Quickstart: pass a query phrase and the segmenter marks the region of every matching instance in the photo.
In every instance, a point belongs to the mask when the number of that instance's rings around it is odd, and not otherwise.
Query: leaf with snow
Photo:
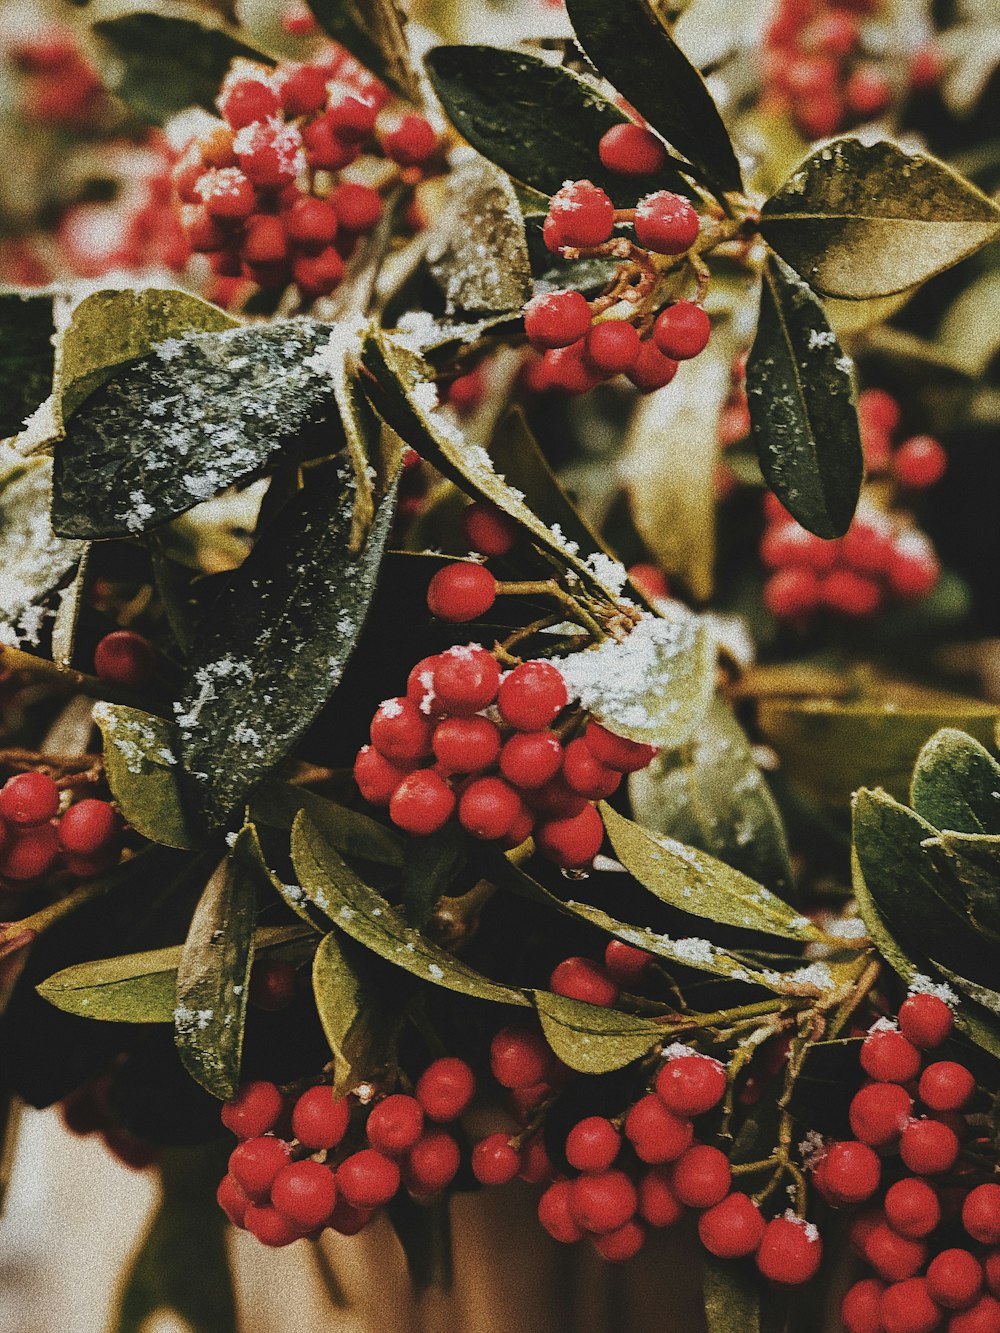
[[[192,791],[209,825],[220,825],[254,785],[285,757],[335,690],[364,626],[391,527],[395,497],[393,490],[380,505],[366,545],[357,558],[350,553],[353,501],[348,468],[328,465],[310,470],[307,486],[291,499],[220,593],[206,617],[189,656],[189,681],[174,709],[180,729],[180,755]]]
[[[0,292],[0,439],[17,435],[25,421],[45,400],[52,390],[55,352],[53,342],[55,327],[53,308],[55,298],[52,292]]]
[[[911,792],[913,808],[936,829],[968,834],[1000,834],[1000,766],[986,748],[971,736],[952,728],[945,728],[935,734],[922,748],[913,773]]]
[[[526,1006],[529,1002],[522,992],[487,979],[410,927],[378,892],[363,882],[303,812],[297,817],[292,832],[292,858],[299,881],[310,902],[319,907],[340,930],[388,962],[433,985],[490,1002]]]
[[[596,1075],[612,1072],[640,1059],[662,1040],[666,1032],[664,1025],[653,1020],[594,1005],[543,990],[534,990],[533,996],[544,1035],[555,1055],[565,1064],[580,1073]]]
[[[307,0],[308,6],[319,24],[328,35],[341,44],[370,70],[383,79],[400,95],[419,104],[421,95],[419,79],[412,62],[405,31],[406,17],[396,0]]]
[[[309,363],[330,339],[331,326],[308,321],[280,321],[272,324],[214,332],[193,331],[161,341],[149,354],[122,367],[84,401],[65,425],[65,437],[56,452],[52,524],[62,535],[93,538],[125,536],[153,529],[256,473],[281,451],[333,448],[341,433],[333,380],[325,370]]]
[[[185,811],[178,776],[178,734],[176,726],[167,720],[131,707],[101,701],[94,707],[94,720],[102,733],[104,772],[112,793],[125,818],[142,836],[160,844],[180,849],[190,849],[197,844]]]

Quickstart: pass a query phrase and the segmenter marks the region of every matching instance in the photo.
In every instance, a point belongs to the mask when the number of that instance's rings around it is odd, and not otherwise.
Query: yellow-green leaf
[[[939,829],[968,834],[1000,834],[1000,766],[984,746],[967,734],[952,728],[945,728],[938,732],[923,746],[914,769],[911,787],[912,805],[923,818]]]
[[[625,1066],[647,1054],[666,1035],[663,1025],[653,1020],[593,1005],[542,990],[534,990],[533,995],[546,1040],[559,1059],[576,1071],[592,1075],[607,1073]]]
[[[102,702],[94,708],[94,719],[100,729],[104,744],[104,767],[109,786],[127,821],[144,837],[167,846],[182,849],[195,847],[195,839],[188,825],[177,780],[177,728],[173,723],[131,707]]]
[[[376,1078],[385,1060],[387,1023],[375,996],[368,991],[358,973],[345,956],[335,932],[331,930],[320,942],[313,961],[313,992],[319,1017],[334,1059],[333,1097],[343,1097],[363,1080]]]

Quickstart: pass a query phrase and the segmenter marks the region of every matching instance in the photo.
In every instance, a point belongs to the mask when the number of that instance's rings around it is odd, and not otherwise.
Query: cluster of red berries
[[[763,595],[768,610],[778,619],[803,622],[821,609],[852,618],[871,618],[892,598],[902,602],[913,602],[927,595],[938,581],[940,566],[930,540],[915,527],[898,526],[888,515],[876,510],[857,516],[843,538],[830,542],[808,532],[796,522],[770,492],[764,501],[767,524],[759,547],[764,566],[773,571],[764,586]]]
[[[898,433],[902,414],[900,405],[896,398],[883,389],[870,388],[862,391],[858,398],[858,416],[867,473],[871,476],[889,475],[900,488],[909,491],[923,490],[937,484],[947,470],[947,454],[940,442],[930,434],[919,434],[907,437],[894,447],[894,438]]]
[[[834,1207],[870,1205],[852,1220],[852,1246],[876,1274],[856,1282],[844,1296],[841,1315],[847,1333],[929,1333],[944,1328],[949,1333],[1000,1333],[1000,1182],[972,1183],[973,1162],[960,1161],[961,1146],[974,1132],[965,1115],[977,1093],[975,1078],[963,1064],[949,1059],[926,1060],[927,1053],[936,1051],[952,1033],[953,1019],[949,1006],[935,994],[914,993],[900,1007],[897,1023],[882,1019],[870,1029],[861,1047],[861,1066],[869,1080],[852,1098],[849,1115],[854,1138],[826,1145],[813,1160],[816,1190]],[[964,1231],[964,1244],[954,1245],[956,1220]]]
[[[78,130],[82,125],[95,123],[106,108],[107,97],[97,73],[84,55],[72,29],[57,23],[32,21],[26,24],[18,22],[17,16],[10,15],[0,31],[0,47],[19,77],[17,92],[21,111],[29,119],[51,125],[69,126]]]
[[[28,770],[10,777],[0,791],[0,888],[20,889],[54,870],[58,865],[73,877],[86,878],[102,873],[117,861],[119,854],[120,818],[108,802],[93,798],[84,798],[71,805],[60,815],[61,794],[59,786],[49,774]]]
[[[525,306],[524,325],[528,342],[542,358],[528,367],[527,381],[531,389],[560,388],[571,393],[584,393],[603,381],[623,373],[642,392],[651,392],[671,382],[681,361],[696,357],[708,344],[711,322],[700,303],[677,299],[655,315],[636,312],[644,293],[641,286],[624,285],[615,279],[612,296],[605,294],[590,303],[575,289],[537,295]],[[698,238],[700,218],[688,199],[663,189],[647,195],[634,209],[616,210],[607,192],[587,180],[569,181],[552,197],[542,230],[547,248],[566,258],[607,254],[652,265],[650,253],[675,257],[688,251]],[[600,155],[605,167],[628,177],[654,174],[666,160],[666,148],[651,131],[635,123],[623,123],[608,130],[599,143]],[[631,222],[636,244],[612,236],[616,225]]]
[[[386,86],[335,43],[309,64],[282,64],[273,72],[241,60],[234,63],[217,100],[223,121],[188,148],[174,171],[174,183],[182,205],[182,221],[192,248],[209,256],[214,273],[229,277],[243,276],[266,289],[294,283],[308,299],[328,295],[337,287],[360,238],[373,230],[383,214],[382,193],[371,185],[339,175],[358,160],[367,145],[395,164],[405,183],[414,184],[439,144],[433,126],[421,115],[389,112]],[[383,168],[380,185],[384,189],[390,180]]]
[[[290,1100],[270,1081],[246,1083],[222,1110],[222,1121],[241,1141],[230,1156],[229,1171],[218,1187],[217,1200],[231,1221],[270,1247],[281,1247],[303,1237],[316,1238],[326,1227],[348,1236],[363,1230],[378,1207],[387,1204],[401,1188],[420,1199],[436,1195],[451,1184],[462,1162],[459,1140],[445,1128],[464,1114],[475,1094],[475,1077],[466,1061],[444,1056],[428,1065],[410,1093],[394,1093],[373,1101],[369,1088],[336,1100],[329,1085],[314,1085]]]

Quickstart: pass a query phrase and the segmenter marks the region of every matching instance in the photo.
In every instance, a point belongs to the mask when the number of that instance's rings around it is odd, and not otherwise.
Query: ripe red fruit
[[[984,1278],[983,1268],[979,1262],[968,1250],[960,1248],[949,1248],[939,1253],[928,1266],[926,1277],[929,1294],[938,1304],[950,1309],[965,1309],[972,1305],[982,1290]]]
[[[991,1292],[995,1295],[1000,1295],[1000,1250],[991,1250],[983,1259],[986,1282]]]
[[[746,1194],[734,1192],[702,1214],[698,1223],[698,1233],[704,1247],[715,1256],[728,1259],[743,1257],[756,1252],[764,1233],[765,1222],[758,1208]]]
[[[860,64],[853,70],[845,86],[844,93],[847,106],[855,115],[867,118],[878,114],[888,106],[892,99],[892,84],[879,67],[872,64]]]
[[[552,991],[559,995],[604,1007],[612,1007],[618,998],[618,988],[600,965],[592,960],[582,957],[570,957],[559,963],[551,974],[549,984]]]
[[[645,1243],[646,1229],[643,1224],[633,1218],[616,1230],[594,1237],[593,1242],[594,1248],[601,1257],[610,1262],[626,1262],[639,1253]]]
[[[839,544],[842,557],[853,569],[878,574],[884,569],[894,545],[892,525],[888,520],[879,516],[864,520],[855,520]]]
[[[437,1193],[448,1186],[454,1178],[460,1165],[461,1155],[459,1146],[455,1139],[443,1129],[431,1128],[423,1135],[408,1153],[405,1166],[405,1179],[408,1190],[418,1197],[426,1197]]]
[[[267,214],[256,214],[247,219],[240,248],[241,257],[249,263],[258,264],[276,263],[286,258],[288,251],[288,238],[281,218]]]
[[[216,1194],[216,1199],[220,1207],[234,1225],[243,1228],[246,1212],[250,1202],[247,1196],[232,1176],[227,1174],[220,1182]]]
[[[241,79],[231,83],[227,81],[219,100],[219,108],[224,118],[233,129],[240,129],[254,122],[264,120],[275,115],[279,109],[279,96],[269,84],[257,79]]]
[[[389,805],[392,796],[410,769],[397,766],[383,756],[372,746],[365,746],[358,752],[353,770],[356,783],[363,798],[370,804],[384,807]]]
[[[587,799],[572,790],[560,775],[537,790],[528,790],[523,793],[525,803],[540,816],[549,819],[569,819],[578,816],[588,808]]]
[[[617,939],[612,939],[606,947],[604,960],[606,970],[622,989],[627,989],[640,983],[647,972],[652,961],[652,956],[644,951]]]
[[[962,1207],[962,1223],[969,1236],[976,1241],[993,1246],[1000,1244],[1000,1185],[993,1183],[984,1183],[974,1188],[967,1196]]]
[[[800,1285],[810,1280],[818,1270],[822,1255],[822,1244],[816,1227],[799,1218],[786,1216],[773,1219],[767,1223],[756,1257],[757,1266],[763,1275],[771,1281],[783,1285]]]
[[[553,1182],[545,1191],[539,1200],[537,1211],[539,1222],[552,1238],[561,1243],[575,1243],[583,1238],[584,1231],[574,1218],[571,1209],[573,1182],[566,1180]]]
[[[285,73],[280,90],[281,104],[286,114],[293,118],[319,111],[326,102],[328,77],[325,71],[313,65],[302,64],[289,68]]]
[[[859,422],[863,432],[872,430],[892,435],[899,426],[901,413],[898,401],[886,391],[878,388],[867,388],[859,394],[857,407]]]
[[[883,1283],[873,1277],[857,1281],[844,1295],[840,1309],[841,1320],[847,1333],[882,1333],[882,1326],[879,1312],[881,1299],[885,1287]]]
[[[820,588],[818,577],[812,569],[801,567],[782,568],[768,579],[763,588],[763,600],[768,611],[779,620],[795,619],[812,614],[819,604]]]
[[[69,808],[61,818],[58,828],[59,841],[64,850],[82,856],[93,856],[110,846],[116,839],[119,828],[119,816],[108,802],[86,797]],[[0,792],[0,807],[2,807],[2,792]]]
[[[678,361],[690,359],[700,354],[707,345],[711,331],[711,323],[703,308],[690,301],[678,301],[662,311],[655,322],[653,336],[658,347],[664,355]]]
[[[865,1242],[865,1257],[881,1278],[890,1282],[898,1282],[913,1276],[924,1266],[928,1247],[922,1241],[900,1236],[884,1221],[880,1221],[873,1227]]]
[[[280,1213],[298,1228],[308,1231],[325,1225],[332,1213],[336,1202],[337,1191],[333,1172],[330,1168],[315,1161],[305,1160],[284,1165],[276,1176],[271,1189],[271,1202]]]
[[[554,1169],[546,1151],[542,1134],[537,1132],[524,1146],[522,1157],[522,1166],[518,1177],[529,1184],[539,1184],[553,1180],[555,1173]]]
[[[259,1138],[274,1127],[283,1109],[283,1096],[274,1083],[266,1081],[253,1081],[241,1085],[235,1097],[224,1103],[221,1109],[221,1119],[225,1127],[242,1139]]]
[[[226,244],[229,233],[227,228],[208,213],[202,204],[190,205],[182,205],[181,216],[181,223],[192,250],[199,253],[208,253],[222,249]]]
[[[903,1087],[896,1083],[875,1082],[861,1088],[852,1099],[849,1112],[851,1128],[857,1139],[864,1143],[877,1147],[885,1146],[897,1140],[912,1113],[912,1100]]]
[[[583,338],[591,327],[591,314],[589,306],[583,295],[574,289],[537,295],[530,300],[524,308],[524,321],[525,333],[532,346],[539,350],[567,347]]]
[[[344,272],[344,262],[338,251],[331,246],[327,246],[313,254],[298,254],[292,262],[292,277],[303,293],[312,296],[325,296],[333,292],[342,279]]]
[[[912,1044],[922,1050],[934,1049],[945,1041],[953,1029],[953,1014],[949,1006],[937,996],[927,993],[916,993],[909,996],[900,1007],[898,1021],[900,1030]]]
[[[347,1130],[350,1117],[350,1104],[346,1098],[335,1100],[330,1086],[320,1085],[306,1090],[299,1096],[292,1113],[292,1132],[301,1144],[312,1151],[333,1148],[341,1142]]]
[[[638,243],[650,250],[671,255],[680,254],[688,250],[697,238],[700,225],[698,216],[688,199],[667,191],[658,191],[645,197],[639,204],[635,213],[635,232]]]
[[[17,774],[8,779],[0,791],[0,818],[20,828],[30,828],[45,824],[57,814],[61,795],[56,783],[50,775],[32,771]],[[105,805],[102,801],[93,804]]]
[[[16,836],[13,841],[4,847],[0,859],[0,877],[19,882],[33,880],[45,874],[52,868],[60,852],[57,829],[50,823],[28,829]]]
[[[710,1110],[720,1102],[725,1092],[726,1084],[726,1067],[713,1058],[693,1052],[672,1057],[661,1067],[656,1080],[656,1094],[671,1111],[681,1116],[696,1116]]]
[[[494,723],[483,717],[448,717],[435,728],[432,743],[435,756],[444,769],[453,773],[466,773],[479,772],[495,764],[501,750],[501,738],[499,730]]]
[[[614,223],[614,207],[611,200],[605,192],[588,180],[579,180],[565,185],[551,198],[548,215],[553,220],[562,245],[581,248],[599,246],[610,238]]]
[[[652,392],[669,384],[677,373],[678,362],[671,358],[664,356],[651,338],[641,342],[637,356],[626,372],[627,378],[642,392]]]
[[[880,1160],[870,1146],[854,1141],[845,1141],[832,1144],[822,1162],[822,1174],[824,1191],[831,1200],[843,1204],[857,1204],[870,1198],[878,1188],[881,1173]]]
[[[633,324],[620,320],[606,320],[591,327],[584,340],[583,355],[586,362],[592,369],[604,376],[611,376],[627,371],[634,363],[640,351],[640,337]]]
[[[415,1096],[430,1120],[437,1122],[453,1121],[463,1114],[471,1102],[475,1092],[475,1080],[471,1067],[463,1060],[456,1057],[442,1057],[432,1062],[422,1074],[415,1087]]]
[[[329,1221],[329,1227],[340,1234],[351,1236],[358,1234],[367,1225],[371,1218],[374,1210],[370,1209],[359,1209],[347,1203],[342,1197],[338,1197],[333,1213]]]
[[[876,1027],[866,1035],[861,1049],[860,1062],[863,1069],[872,1079],[895,1083],[906,1083],[917,1076],[920,1066],[920,1053],[902,1033],[890,1027],[882,1028]]]
[[[882,1297],[879,1311],[883,1333],[931,1333],[939,1324],[942,1313],[931,1297],[926,1280],[921,1277],[915,1277],[890,1285]]]
[[[762,538],[759,550],[762,562],[770,568],[779,569],[787,566],[804,567],[823,573],[831,569],[835,562],[837,550],[836,544],[822,539],[809,532],[794,520],[780,519],[770,523]]]
[[[405,114],[395,129],[379,136],[381,146],[386,156],[401,166],[413,166],[422,164],[433,154],[437,145],[437,136],[429,121],[424,116]]]
[[[495,1079],[504,1087],[511,1089],[527,1088],[543,1082],[552,1068],[553,1055],[540,1030],[508,1027],[497,1032],[491,1042],[490,1055],[491,1070]]]
[[[258,1009],[275,1012],[288,1007],[294,998],[298,987],[297,973],[291,963],[281,960],[258,959],[252,966],[248,994],[249,1002]]]
[[[246,1139],[236,1146],[229,1159],[229,1170],[248,1198],[255,1202],[262,1202],[267,1200],[273,1182],[278,1172],[289,1161],[290,1145],[282,1139],[269,1136]]]
[[[494,701],[500,687],[500,671],[495,659],[479,645],[453,646],[438,657],[433,668],[432,684],[435,703],[443,711],[455,716],[470,717]]]
[[[921,1075],[918,1087],[918,1094],[922,1102],[934,1111],[946,1111],[959,1110],[967,1104],[975,1092],[975,1078],[965,1066],[953,1061],[938,1061],[927,1066]]]
[[[671,1113],[655,1095],[649,1094],[640,1098],[627,1112],[624,1127],[625,1133],[640,1160],[655,1166],[675,1161],[689,1149],[693,1136],[693,1127],[690,1121]]]
[[[234,141],[234,148],[240,168],[249,180],[259,189],[279,189],[292,183],[305,163],[301,134],[296,127],[277,120],[262,121],[258,120],[240,130]]]
[[[592,719],[588,724],[585,737],[588,747],[598,761],[608,767],[624,773],[630,773],[647,767],[657,752],[654,746],[642,742],[638,742],[616,735]]]
[[[374,99],[343,89],[331,97],[327,105],[327,118],[336,136],[346,143],[360,144],[372,134],[375,128],[378,108]]]
[[[562,764],[563,750],[559,739],[551,731],[529,731],[513,735],[503,746],[500,756],[500,769],[504,776],[514,785],[521,789],[532,790],[542,787],[558,773]]]
[[[435,617],[450,623],[460,623],[476,619],[492,607],[496,596],[496,582],[493,575],[481,565],[470,562],[455,562],[440,569],[431,579],[427,593],[428,608]]]
[[[1000,1300],[995,1299],[991,1294],[982,1295],[972,1308],[950,1316],[947,1327],[948,1333],[1000,1333]]]
[[[897,480],[901,485],[915,489],[930,487],[939,481],[947,469],[948,457],[938,440],[928,434],[914,436],[902,442],[893,456],[892,469]]]
[[[882,590],[879,584],[873,579],[850,569],[836,569],[823,577],[819,586],[819,600],[823,606],[840,614],[862,618],[873,615],[879,608],[882,602]]]
[[[708,1208],[720,1202],[728,1193],[731,1187],[731,1171],[728,1159],[719,1149],[703,1144],[695,1144],[684,1152],[675,1164],[671,1179],[672,1189],[678,1200],[687,1206],[695,1208]]]
[[[369,186],[354,182],[344,182],[339,184],[330,199],[340,225],[346,232],[357,233],[367,233],[374,229],[381,219],[384,209],[383,201],[379,193]]]
[[[603,842],[604,832],[602,820],[595,807],[587,805],[579,814],[565,818],[544,821],[535,828],[535,839],[540,854],[564,868],[584,868],[592,863]]]
[[[490,557],[498,557],[508,554],[516,543],[518,535],[517,525],[504,512],[488,502],[475,502],[466,508],[462,516],[463,530],[471,549]]]
[[[924,1180],[912,1177],[905,1177],[892,1185],[886,1192],[883,1203],[886,1218],[893,1229],[900,1235],[909,1239],[923,1239],[933,1231],[941,1220],[941,1207],[936,1191]]]
[[[269,1247],[276,1248],[285,1246],[301,1238],[303,1234],[303,1230],[270,1205],[259,1205],[250,1203],[244,1213],[244,1226],[258,1241]]]
[[[404,696],[388,699],[382,702],[374,715],[370,728],[371,744],[386,758],[400,766],[413,764],[431,754],[433,729],[431,722],[410,699]]]
[[[311,196],[299,196],[284,215],[285,228],[288,236],[296,244],[314,246],[325,246],[330,244],[337,236],[338,222],[336,212],[328,201]]]
[[[386,1203],[396,1194],[400,1181],[400,1169],[393,1160],[371,1148],[359,1151],[347,1157],[337,1169],[336,1182],[339,1192],[347,1202],[356,1208],[376,1208]]]
[[[145,637],[132,631],[120,630],[105,635],[98,643],[94,657],[94,668],[97,676],[112,683],[134,689],[142,688],[152,675],[154,656],[153,648]]]
[[[652,1226],[661,1227],[672,1227],[684,1214],[684,1207],[677,1200],[670,1187],[669,1168],[661,1166],[653,1166],[641,1176],[638,1183],[639,1215]]]
[[[920,1175],[941,1174],[950,1170],[956,1161],[959,1150],[959,1140],[951,1128],[935,1119],[912,1120],[904,1129],[900,1141],[900,1154],[905,1165],[914,1173]]]
[[[627,122],[613,126],[602,135],[598,147],[600,159],[606,169],[624,176],[636,176],[653,175],[660,171],[666,162],[667,154],[665,146],[652,132],[637,124]]]
[[[424,1111],[418,1100],[405,1094],[390,1094],[374,1105],[366,1122],[366,1134],[371,1147],[391,1157],[397,1157],[410,1150],[421,1136],[424,1123]]]
[[[606,1172],[582,1175],[572,1182],[569,1204],[571,1216],[578,1226],[589,1232],[601,1234],[613,1231],[624,1225],[636,1213],[638,1198],[634,1184],[621,1170],[610,1170]]]
[[[921,533],[910,530],[897,538],[886,570],[891,588],[900,597],[906,599],[917,599],[926,595],[936,585],[940,572],[940,566],[932,545]]]
[[[336,134],[329,119],[324,116],[311,121],[302,131],[302,140],[307,161],[311,167],[331,171],[338,171],[352,163],[360,154],[360,147],[355,143],[349,143]]]
[[[565,1153],[568,1163],[578,1170],[586,1172],[602,1172],[608,1170],[616,1158],[621,1146],[621,1136],[608,1119],[597,1115],[584,1118],[572,1127],[566,1139]]]
[[[474,1176],[480,1183],[488,1185],[505,1185],[516,1177],[521,1168],[521,1158],[519,1152],[511,1145],[508,1135],[502,1132],[496,1132],[479,1141],[474,1147],[471,1154],[471,1165]]]
[[[463,828],[477,838],[485,840],[496,840],[508,834],[522,810],[520,796],[500,777],[482,777],[474,780],[462,792],[458,805],[458,818]]]
[[[569,787],[589,800],[603,800],[619,788],[622,778],[621,773],[600,763],[593,754],[585,738],[581,737],[570,742],[565,751],[563,759],[563,778]]]
[[[451,817],[455,809],[455,796],[444,780],[436,773],[429,769],[421,769],[407,775],[396,789],[390,801],[390,818],[398,827],[415,836],[428,836],[443,827]]]
[[[570,700],[565,682],[557,668],[544,661],[528,661],[517,666],[500,684],[497,702],[504,720],[520,731],[535,732],[547,727]]]

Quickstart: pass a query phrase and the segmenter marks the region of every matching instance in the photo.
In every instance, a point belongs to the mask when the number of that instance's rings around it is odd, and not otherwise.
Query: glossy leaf
[[[1000,992],[990,987],[971,981],[947,968],[942,964],[935,962],[935,966],[958,991],[974,1001],[995,1016],[1000,1016]]]
[[[388,962],[432,984],[486,1001],[524,1006],[529,1003],[521,992],[487,979],[407,925],[385,899],[356,875],[303,811],[296,819],[292,832],[292,858],[301,885],[309,900],[321,909],[340,930]]]
[[[13,457],[0,475],[0,563],[4,572],[0,584],[0,623],[4,643],[34,648],[40,643],[40,633],[49,621],[52,597],[87,553],[85,544],[58,536],[52,530],[49,518],[52,471],[51,459],[45,458],[21,459]],[[46,610],[40,610],[41,603],[50,603]]]
[[[603,0],[568,0],[567,10],[580,45],[601,74],[623,95],[660,134],[698,168],[698,174],[720,192],[742,190],[741,174],[729,134],[702,77],[674,41],[653,0],[620,0],[611,7]]]
[[[801,525],[824,538],[840,537],[849,526],[858,499],[863,473],[861,445],[853,398],[852,364],[841,350],[820,302],[805,283],[779,256],[768,254],[764,267],[758,328],[747,365],[746,386],[755,448],[766,482]]]
[[[951,869],[967,891],[970,900],[972,915],[978,923],[1000,937],[1000,835],[980,834],[967,834],[943,831],[938,840],[948,857]]]
[[[333,1096],[344,1097],[359,1083],[376,1077],[384,1063],[387,1044],[387,1017],[342,948],[335,931],[330,931],[321,940],[313,961],[312,982],[317,1011],[334,1059]]]
[[[922,748],[914,770],[911,789],[913,808],[929,823],[940,829],[969,834],[1000,834],[1000,765],[979,742],[961,731],[946,728],[935,734]]]
[[[568,179],[589,179],[609,192],[618,206],[632,206],[643,195],[656,188],[688,189],[683,177],[669,168],[656,177],[630,181],[605,170],[596,148],[606,130],[629,118],[592,83],[533,54],[483,45],[435,47],[424,59],[431,83],[455,128],[476,150],[516,180],[550,197]]]
[[[780,898],[749,877],[707,853],[693,849],[669,837],[659,837],[602,802],[601,813],[615,853],[627,870],[658,898],[679,910],[714,922],[804,942],[820,938],[817,928]]]
[[[420,101],[420,88],[417,74],[413,66],[405,33],[405,15],[395,0],[307,0],[308,6],[325,32],[349,51],[365,66],[384,80],[399,94],[415,102]]]
[[[760,1287],[752,1276],[741,1266],[709,1257],[704,1266],[703,1293],[707,1333],[757,1333],[760,1328]]]
[[[287,783],[265,782],[253,794],[250,804],[251,817],[256,823],[275,828],[290,830],[299,812],[304,810],[323,836],[344,855],[395,868],[403,867],[411,850],[403,836],[393,828],[387,827],[364,813],[352,810],[305,788]]]
[[[541,1025],[548,1044],[559,1059],[576,1071],[592,1075],[607,1073],[625,1066],[647,1054],[665,1035],[665,1026],[653,1020],[586,1003],[542,990],[535,990],[533,994]]]
[[[464,832],[456,822],[451,822],[432,835],[414,841],[409,848],[404,868],[402,887],[402,900],[403,914],[408,924],[418,928],[424,927],[430,918],[438,898],[445,894],[467,862],[468,843]]]
[[[941,161],[921,153],[909,153],[887,140],[866,145],[856,138],[842,138],[815,151],[764,206],[761,227],[766,240],[816,291],[853,300],[885,296],[910,288],[972,253],[1000,234],[1000,207]]]
[[[174,1038],[182,1062],[193,1079],[222,1100],[233,1096],[238,1085],[250,974],[254,953],[254,927],[256,900],[253,882],[240,865],[235,851],[223,861],[210,879],[197,906],[178,963]],[[236,848],[247,835],[246,829],[237,837]]]
[[[125,819],[144,837],[161,844],[181,849],[193,848],[196,840],[188,824],[178,780],[177,729],[173,723],[134,708],[102,701],[95,706],[93,717],[101,732],[104,744],[103,762],[107,781]]]
[[[51,393],[54,367],[53,337],[55,330],[53,311],[55,296],[51,292],[0,292],[0,438],[14,436],[20,431],[24,422]]]
[[[176,707],[182,761],[207,822],[218,825],[257,782],[285,757],[336,688],[365,622],[392,521],[394,496],[382,502],[365,548],[357,559],[351,556],[352,495],[339,474],[328,468],[311,472],[310,483],[283,510],[221,592],[189,656],[190,681]]]

